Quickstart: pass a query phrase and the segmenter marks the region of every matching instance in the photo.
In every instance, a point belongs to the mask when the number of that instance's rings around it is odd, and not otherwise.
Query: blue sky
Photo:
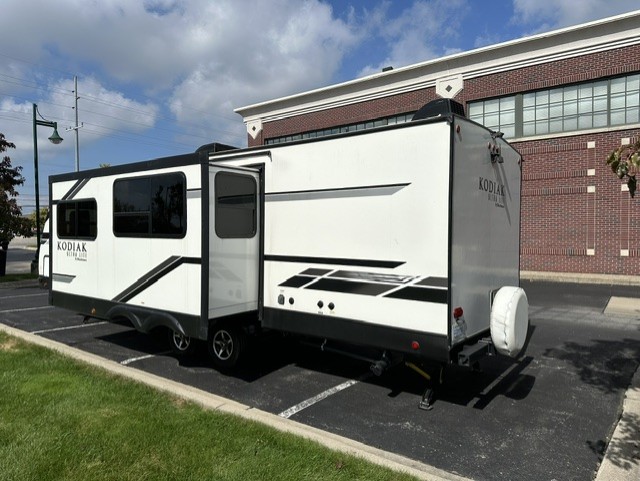
[[[75,125],[73,78],[78,77],[79,142],[80,167],[85,170],[106,162],[114,165],[194,151],[200,145],[215,141],[246,146],[246,130],[235,108],[349,80],[380,71],[385,66],[401,67],[430,59],[640,9],[640,0],[342,0],[3,0],[0,21],[0,131],[18,147],[9,153],[14,166],[21,165],[26,179],[19,198],[27,213],[34,205],[32,103],[37,103],[43,118],[57,122],[64,142],[56,147],[47,141],[51,129],[38,127],[39,162],[42,204],[48,200],[47,176],[74,170],[75,134],[69,128]]]

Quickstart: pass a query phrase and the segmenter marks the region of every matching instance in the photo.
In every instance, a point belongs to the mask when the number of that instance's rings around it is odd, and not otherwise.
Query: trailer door
[[[260,254],[261,237],[260,226],[260,172],[254,169],[211,165],[209,169],[210,200],[209,205],[209,264],[208,315],[209,319],[258,310],[259,302]]]

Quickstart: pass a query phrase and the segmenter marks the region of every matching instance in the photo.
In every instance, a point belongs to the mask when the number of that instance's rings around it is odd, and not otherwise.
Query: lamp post
[[[40,244],[41,239],[40,224],[39,186],[38,167],[37,129],[37,126],[44,126],[54,128],[53,134],[47,139],[54,144],[60,144],[64,139],[58,134],[57,127],[57,122],[46,121],[39,112],[36,104],[34,102],[33,107],[33,131],[34,153],[34,166],[35,188],[36,218],[36,228],[37,244],[35,258],[32,262],[32,272],[37,272],[38,268]],[[36,114],[40,115],[40,119],[36,118]]]

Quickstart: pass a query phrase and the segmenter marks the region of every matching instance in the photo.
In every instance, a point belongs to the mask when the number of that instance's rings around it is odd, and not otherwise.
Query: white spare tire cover
[[[529,325],[528,308],[528,300],[525,292],[522,288],[511,286],[506,286],[499,289],[495,296],[491,310],[490,323],[490,329],[492,341],[498,352],[512,357],[516,357],[523,347],[526,340]]]

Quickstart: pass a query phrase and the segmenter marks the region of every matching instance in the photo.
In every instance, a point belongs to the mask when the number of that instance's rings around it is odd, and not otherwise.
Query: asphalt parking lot
[[[78,348],[134,368],[147,371],[239,402],[426,463],[442,470],[477,480],[516,480],[592,480],[620,413],[622,398],[640,359],[640,318],[613,316],[602,313],[611,295],[640,297],[639,288],[523,282],[530,301],[531,334],[526,353],[515,361],[501,357],[489,358],[481,363],[481,372],[449,368],[431,411],[417,409],[425,384],[423,378],[400,364],[380,377],[371,376],[367,363],[320,351],[280,337],[265,338],[253,346],[254,360],[235,373],[218,372],[209,362],[203,350],[188,358],[178,358],[168,352],[165,339],[139,334],[129,326],[99,322],[85,324],[79,315],[47,305],[47,292],[32,285],[0,289],[0,322]]]

